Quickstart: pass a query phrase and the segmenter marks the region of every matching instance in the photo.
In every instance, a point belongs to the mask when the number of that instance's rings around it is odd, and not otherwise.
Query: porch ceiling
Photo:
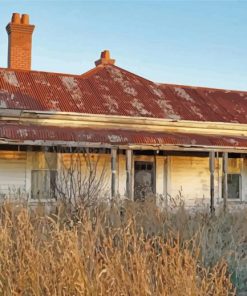
[[[169,149],[173,146],[176,150],[193,149],[199,150],[214,149],[224,150],[228,149],[232,151],[247,150],[247,137],[233,137],[217,135],[202,135],[186,133],[153,132],[147,131],[138,131],[119,129],[106,129],[102,128],[94,129],[87,127],[70,127],[44,126],[29,124],[21,124],[4,121],[0,121],[0,143],[5,144],[15,144],[46,145],[70,145],[81,146],[84,144],[90,146],[104,147],[117,146],[121,148],[128,147],[139,147],[139,149]]]

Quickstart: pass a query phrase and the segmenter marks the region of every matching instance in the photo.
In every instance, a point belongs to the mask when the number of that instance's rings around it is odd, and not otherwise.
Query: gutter
[[[167,144],[169,145],[152,144],[148,145],[149,144],[126,144],[112,143],[90,142],[86,142],[64,141],[55,141],[37,140],[31,141],[33,140],[22,140],[24,141],[0,138],[0,144],[12,145],[33,146],[43,146],[50,147],[54,146],[61,147],[72,147],[77,148],[75,147],[96,148],[106,148],[110,149],[113,148],[127,150],[125,149],[136,150],[145,150],[178,151],[187,151],[208,152],[212,151],[217,152],[240,153],[247,153],[247,147],[241,147],[221,146],[215,146],[193,145],[187,145],[189,144],[184,145],[180,144],[174,145]]]

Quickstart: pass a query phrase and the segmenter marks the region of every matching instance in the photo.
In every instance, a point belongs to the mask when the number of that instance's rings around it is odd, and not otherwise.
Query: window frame
[[[239,171],[239,173],[237,172],[233,172],[235,173],[227,173],[227,179],[228,195],[227,199],[228,201],[237,202],[242,202],[242,175]],[[229,193],[228,176],[230,175],[235,175],[239,176],[239,198],[233,198],[229,197]],[[223,179],[222,177],[222,182],[221,184],[222,188],[221,193],[223,199]]]
[[[47,172],[52,173],[50,172],[55,172],[55,181],[57,176],[58,170],[56,169],[32,169],[31,172],[31,185],[30,196],[29,201],[32,202],[36,203],[37,202],[55,202],[56,200],[56,186],[55,184],[53,189],[52,190],[51,178],[51,173],[49,179],[50,186],[49,193],[50,197],[48,198],[34,198],[33,189],[33,172]],[[51,197],[51,191],[54,190],[53,197]]]

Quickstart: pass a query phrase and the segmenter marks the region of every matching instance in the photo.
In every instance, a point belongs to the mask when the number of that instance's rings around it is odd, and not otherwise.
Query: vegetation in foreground
[[[202,211],[192,214],[188,213],[181,205],[172,210],[161,211],[151,202],[118,204],[114,202],[110,204],[99,204],[92,209],[78,208],[76,212],[69,211],[67,207],[62,205],[52,210],[47,214],[42,206],[30,211],[24,204],[4,204],[0,208],[0,295],[144,295],[223,295],[236,295],[232,282],[237,283],[240,275],[236,266],[245,260],[244,255],[240,250],[243,243],[247,214],[220,214],[216,217],[209,217],[207,213]]]

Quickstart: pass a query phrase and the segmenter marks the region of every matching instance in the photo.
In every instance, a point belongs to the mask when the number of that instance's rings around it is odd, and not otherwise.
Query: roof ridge
[[[157,86],[161,86],[182,87],[196,89],[202,89],[220,91],[236,92],[241,93],[247,93],[247,90],[232,89],[224,88],[217,88],[208,86],[196,85],[191,85],[172,83],[166,83],[156,82],[139,75],[134,73],[130,71],[115,65],[111,65],[107,64],[108,65],[100,65],[89,70],[81,74],[75,74],[60,72],[52,72],[37,70],[33,70],[13,69],[0,67],[0,71],[6,71],[20,73],[37,73],[51,75],[58,75],[71,77],[82,78],[87,78],[109,67],[116,68],[132,76],[138,77],[140,79],[147,81],[147,82],[156,84]]]
[[[90,77],[95,74],[103,70],[106,66],[107,65],[102,65],[104,64],[97,66],[89,70],[84,73],[83,73],[79,76],[82,78],[86,78]]]
[[[205,86],[198,85],[200,86],[194,85],[188,85],[172,83],[157,83],[156,81],[156,84],[162,87],[162,86],[166,86],[181,87],[185,88],[200,89],[210,90],[221,91],[235,92],[242,93],[247,93],[247,90],[230,89],[224,88],[217,88],[213,87]]]
[[[112,66],[127,73],[128,74],[129,74],[133,76],[137,77],[144,80],[148,82],[155,83],[155,84],[157,83],[153,81],[144,77],[134,73],[130,71],[115,65],[107,65],[109,68],[109,66],[113,67]]]

